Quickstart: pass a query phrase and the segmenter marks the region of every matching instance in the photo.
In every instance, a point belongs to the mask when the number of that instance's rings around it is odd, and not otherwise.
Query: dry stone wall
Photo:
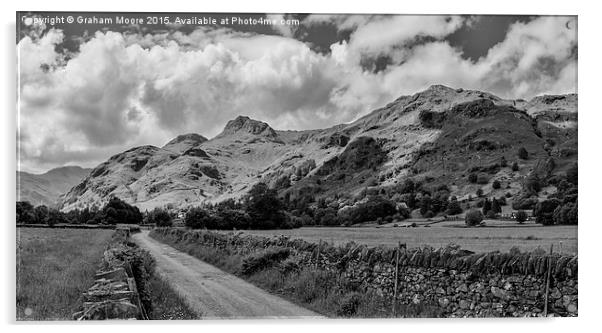
[[[132,267],[125,254],[129,251],[122,241],[128,238],[130,234],[130,230],[125,228],[117,229],[115,238],[119,240],[111,243],[110,247],[104,252],[101,268],[95,275],[95,282],[87,291],[83,293],[83,310],[74,314],[73,318],[77,320],[135,319],[148,319],[143,306],[142,306]]]
[[[438,306],[445,317],[475,317],[508,316],[515,317],[542,316],[545,308],[545,293],[549,267],[548,315],[565,316],[577,316],[578,311],[577,256],[547,255],[531,253],[504,253],[496,252],[476,254],[453,246],[437,249],[428,248],[400,249],[381,247],[368,247],[351,242],[343,246],[335,246],[325,243],[318,244],[282,236],[270,238],[246,235],[242,233],[221,233],[167,228],[153,230],[175,242],[190,242],[218,248],[228,254],[248,255],[274,246],[291,248],[293,258],[300,266],[313,267],[336,272],[349,280],[392,300],[395,294],[395,271],[398,266],[398,276],[397,301],[403,304],[421,304]]]

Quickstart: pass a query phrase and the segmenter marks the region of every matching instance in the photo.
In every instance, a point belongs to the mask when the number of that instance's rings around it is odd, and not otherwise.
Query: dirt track
[[[157,263],[157,272],[169,282],[173,288],[187,300],[191,309],[200,314],[202,319],[229,318],[318,318],[320,315],[271,294],[231,274],[222,271],[215,267],[189,255],[157,241],[148,236],[148,231],[144,231],[134,235],[133,239],[142,247],[150,251]]]

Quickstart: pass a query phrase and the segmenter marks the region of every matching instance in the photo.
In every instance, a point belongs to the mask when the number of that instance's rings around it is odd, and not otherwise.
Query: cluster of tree
[[[158,207],[145,214],[143,220],[145,224],[153,224],[159,227],[172,227],[174,217],[171,212],[167,209],[163,209]]]
[[[555,185],[557,189],[556,193],[549,195],[547,199],[537,203],[533,209],[533,215],[536,219],[536,222],[545,225],[561,224],[572,225],[578,224],[578,175],[577,164],[573,164],[567,171],[564,177],[556,177],[549,180],[549,182]]]
[[[438,215],[457,215],[463,212],[462,206],[455,197],[451,196],[449,188],[444,185],[433,187],[426,187],[421,183],[407,178],[404,182],[392,186],[377,188],[365,188],[360,194],[353,197],[345,193],[338,193],[326,198],[315,198],[315,192],[310,188],[305,189],[293,198],[287,193],[284,197],[284,202],[287,209],[295,217],[300,220],[303,225],[337,226],[343,224],[347,225],[365,222],[374,221],[382,223],[386,222],[401,221],[409,217],[413,210],[419,209],[422,216],[429,218]]]
[[[502,211],[501,207],[506,205],[506,197],[500,197],[499,199],[494,197],[493,199],[485,198],[484,200],[477,202],[477,206],[482,208],[482,214],[488,218],[495,218],[499,213],[500,215]]]
[[[277,195],[276,190],[269,188],[265,183],[257,183],[240,203],[232,200],[228,200],[214,205],[209,205],[202,207],[197,207],[189,209],[185,217],[185,225],[191,228],[198,229],[218,229],[222,230],[243,229],[288,229],[301,226],[300,220],[291,218],[284,210],[284,205]]]
[[[34,207],[28,202],[22,201],[16,203],[17,221],[18,224],[46,224],[50,225],[61,224],[138,224],[142,223],[142,215],[137,207],[130,205],[116,197],[112,197],[103,208],[99,210],[95,207],[87,208],[80,210],[76,209],[68,212],[62,212],[56,209],[42,205]]]

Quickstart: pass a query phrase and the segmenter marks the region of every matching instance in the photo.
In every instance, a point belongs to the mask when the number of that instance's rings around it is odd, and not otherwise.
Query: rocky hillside
[[[256,183],[262,181],[279,190],[282,195],[293,197],[309,193],[318,197],[340,194],[352,195],[367,188],[390,186],[410,177],[435,185],[446,183],[457,197],[467,196],[480,188],[486,193],[519,193],[523,179],[531,173],[538,172],[552,158],[554,166],[545,170],[550,174],[564,172],[577,158],[577,95],[535,97],[530,101],[502,99],[486,92],[458,89],[435,85],[422,92],[409,96],[403,96],[382,108],[375,110],[354,122],[320,130],[296,131],[279,131],[260,121],[241,116],[227,123],[222,133],[209,140],[198,134],[189,134],[178,136],[161,148],[152,146],[137,147],[112,157],[98,166],[82,181],[62,197],[62,209],[67,210],[105,202],[113,194],[144,209],[168,205],[179,207],[240,197]],[[477,184],[468,181],[470,173],[478,173],[482,181]],[[528,157],[522,160],[517,157],[518,148],[527,149]],[[492,180],[503,182],[501,189],[492,189]],[[521,167],[514,172],[510,166],[514,161]]]
[[[34,205],[57,206],[60,195],[65,193],[71,188],[81,182],[88,174],[91,169],[86,169],[76,166],[67,166],[53,169],[43,174],[35,174],[17,171],[17,191],[16,193],[18,201],[28,201]]]

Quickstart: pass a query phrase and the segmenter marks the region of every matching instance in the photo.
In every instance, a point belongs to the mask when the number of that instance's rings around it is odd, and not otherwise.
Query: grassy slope
[[[81,295],[92,283],[106,245],[109,241],[113,231],[107,230],[42,229],[28,228],[18,228],[17,233],[17,285],[16,294],[17,320],[68,320],[81,304]]]

